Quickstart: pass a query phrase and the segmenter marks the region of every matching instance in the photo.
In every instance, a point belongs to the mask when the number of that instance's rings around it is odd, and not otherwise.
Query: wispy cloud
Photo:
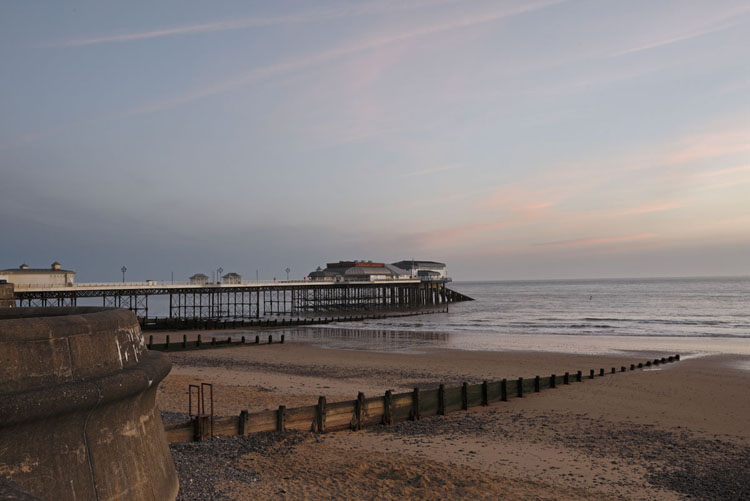
[[[636,241],[656,238],[658,235],[651,233],[641,233],[641,234],[607,237],[601,237],[577,239],[537,243],[536,246],[585,246],[609,244]]]
[[[745,5],[735,9],[731,9],[721,14],[715,18],[704,22],[703,26],[697,27],[681,32],[663,35],[659,38],[654,39],[639,45],[616,52],[612,55],[615,57],[632,54],[671,45],[722,31],[736,26],[742,22],[741,16],[750,12],[750,7]]]
[[[280,62],[254,68],[242,74],[199,88],[194,89],[175,97],[152,103],[130,110],[124,115],[133,115],[156,112],[178,106],[204,98],[238,89],[259,80],[312,67],[365,51],[377,49],[391,44],[403,42],[411,39],[470,27],[493,22],[506,18],[534,11],[562,3],[567,0],[549,0],[545,1],[525,3],[519,6],[477,14],[441,23],[423,26],[415,29],[397,33],[382,35]]]
[[[47,43],[43,47],[54,48],[77,47],[101,44],[133,42],[157,38],[236,30],[254,27],[291,24],[299,24],[332,20],[344,17],[361,15],[420,7],[427,5],[446,3],[453,0],[418,0],[407,2],[380,1],[355,5],[349,5],[304,12],[289,15],[261,17],[251,17],[169,27],[153,30],[114,34],[95,37],[73,39]]]
[[[443,165],[421,170],[405,173],[400,177],[412,177],[421,176],[439,173],[460,168],[462,166],[459,164],[449,164],[447,165]]]
[[[618,212],[616,215],[622,215],[626,216],[631,215],[637,215],[654,213],[674,210],[685,207],[685,204],[673,202],[666,202],[635,207]]]

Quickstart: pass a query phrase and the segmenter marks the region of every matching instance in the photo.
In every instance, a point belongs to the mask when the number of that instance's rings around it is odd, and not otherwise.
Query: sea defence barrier
[[[410,392],[396,393],[387,390],[384,395],[367,398],[361,391],[355,400],[328,403],[324,396],[319,397],[318,405],[290,408],[282,405],[278,409],[251,413],[244,409],[238,416],[216,418],[199,412],[188,421],[164,426],[169,442],[203,441],[214,435],[243,435],[262,432],[295,430],[319,433],[346,429],[355,430],[374,425],[390,425],[394,423],[467,410],[472,407],[485,406],[495,402],[503,402],[529,394],[557,388],[595,378],[610,377],[631,371],[646,369],[678,361],[681,356],[673,355],[617,368],[590,370],[585,377],[583,371],[569,372],[541,377],[507,379],[471,384],[465,382],[460,386],[450,388],[441,383],[436,389],[424,390],[417,388]]]
[[[179,485],[163,426],[155,401],[158,384],[170,372],[171,362],[166,355],[148,350],[135,315],[128,311],[91,307],[61,308],[0,308],[0,477],[15,490],[41,499],[58,500],[168,500],[176,498]]]

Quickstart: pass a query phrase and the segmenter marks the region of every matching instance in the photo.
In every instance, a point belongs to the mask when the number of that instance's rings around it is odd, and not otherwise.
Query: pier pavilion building
[[[316,281],[365,281],[398,280],[409,279],[411,277],[409,272],[391,264],[361,260],[363,261],[340,261],[336,263],[328,263],[325,269],[318,268],[309,274],[310,279]]]
[[[0,269],[0,280],[3,280],[14,285],[15,290],[19,290],[31,288],[42,288],[51,287],[70,286],[74,285],[75,271],[62,269],[61,264],[56,261],[51,264],[49,268],[32,268],[25,264],[20,265],[18,268]]]

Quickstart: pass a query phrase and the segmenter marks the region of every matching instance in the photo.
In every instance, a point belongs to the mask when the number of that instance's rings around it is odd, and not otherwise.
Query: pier
[[[156,296],[168,297],[168,318],[174,320],[232,320],[255,319],[272,316],[314,319],[331,312],[348,312],[417,311],[427,308],[472,299],[446,287],[446,280],[403,279],[374,281],[283,281],[228,284],[214,284],[166,283],[153,281],[133,283],[80,283],[62,286],[32,286],[13,290],[19,306],[51,307],[78,306],[80,300],[89,304],[101,298],[101,306],[128,309],[144,320],[149,319],[149,298]]]

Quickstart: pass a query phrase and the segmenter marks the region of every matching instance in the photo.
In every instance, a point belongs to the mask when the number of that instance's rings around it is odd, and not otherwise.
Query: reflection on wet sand
[[[378,329],[356,329],[340,327],[301,327],[285,330],[286,337],[291,340],[306,342],[314,342],[323,348],[363,350],[393,352],[413,353],[432,347],[446,346],[450,343],[451,333],[402,331]]]

